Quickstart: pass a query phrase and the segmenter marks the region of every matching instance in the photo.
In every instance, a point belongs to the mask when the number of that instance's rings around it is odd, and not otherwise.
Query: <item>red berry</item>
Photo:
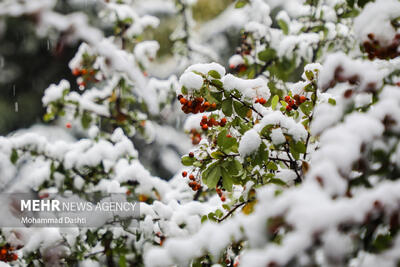
[[[300,95],[300,103],[301,103],[305,102],[307,98],[306,97],[302,95],[301,97]]]
[[[183,99],[183,94],[182,96],[181,94],[177,96],[177,98],[179,101],[182,97]]]
[[[255,103],[259,103],[259,99],[258,97],[255,101]]]
[[[229,134],[226,135],[227,138],[231,138],[232,136]]]
[[[285,96],[285,102],[289,102],[291,98],[289,97],[291,96]]]
[[[297,101],[299,101],[300,100],[300,96],[297,94],[296,94],[292,97]]]
[[[220,198],[222,202],[225,202],[226,198],[223,194]]]
[[[72,127],[71,123],[67,122],[69,123],[66,123],[65,127],[69,129],[70,128]]]
[[[11,255],[12,262],[13,261],[14,261],[18,259],[18,255],[14,253],[14,254]]]
[[[191,180],[195,180],[195,178],[193,174],[190,174],[189,179]]]
[[[221,127],[225,126],[225,125],[227,121],[227,119],[226,118],[222,118],[220,121],[220,126],[223,126]]]
[[[263,98],[260,98],[259,101],[260,104],[264,105],[266,102],[267,101]]]
[[[215,104],[217,103],[212,103],[211,106],[214,110],[215,109],[217,105]]]
[[[229,66],[232,70],[233,68],[234,70],[235,66],[234,64],[230,64]]]
[[[208,125],[207,124],[203,124],[202,129],[204,130],[208,130]]]
[[[81,72],[82,75],[86,75],[87,74],[87,70],[86,69],[82,69]]]
[[[202,120],[203,120],[207,121],[208,119],[208,118],[205,114],[203,117],[202,115]]]
[[[182,174],[183,177],[186,177],[187,176],[187,172],[185,171],[183,171]]]
[[[210,107],[210,103],[206,101],[203,105],[205,108],[206,109]]]
[[[289,105],[285,107],[287,108],[286,109],[287,111],[291,111],[292,109],[293,108]]]
[[[189,155],[189,157],[193,158],[194,157],[194,153],[192,152],[190,152]]]

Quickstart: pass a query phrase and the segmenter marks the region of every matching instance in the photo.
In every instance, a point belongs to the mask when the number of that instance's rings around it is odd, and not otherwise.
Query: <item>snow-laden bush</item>
[[[106,37],[101,29],[91,26],[83,13],[63,15],[53,11],[54,0],[0,2],[0,16],[24,16],[35,24],[39,35],[59,33],[65,42],[84,41],[68,66],[77,78],[78,91],[65,80],[49,86],[42,99],[47,111],[43,120],[50,121],[63,118],[66,127],[87,137],[77,140],[50,140],[41,134],[23,133],[0,138],[1,180],[3,192],[31,191],[40,196],[47,193],[70,192],[82,198],[89,192],[124,193],[141,202],[140,228],[114,220],[103,222],[103,226],[95,229],[71,228],[4,228],[1,233],[5,255],[1,260],[21,265],[80,265],[137,266],[300,266],[397,266],[400,261],[399,249],[400,175],[400,82],[398,68],[400,2],[393,0],[362,1],[328,0],[286,1],[238,0],[215,18],[198,26],[191,16],[195,1],[144,1],[140,5],[134,1],[104,1],[99,6],[102,20],[112,26],[112,34]],[[131,139],[140,136],[155,146],[164,145],[165,165],[173,165],[176,154],[166,147],[173,145],[185,148],[180,131],[186,132],[194,145],[181,160],[183,166],[169,182],[153,176],[139,161],[140,156]],[[158,26],[159,18],[149,15],[160,11],[177,15],[178,24],[171,38],[174,43],[172,64],[155,62],[159,43],[141,38],[145,28]],[[240,44],[224,68],[220,55],[230,46],[220,38],[232,28],[241,28]],[[154,78],[165,67],[170,75],[164,79]],[[183,113],[189,114],[181,130],[178,122]]]

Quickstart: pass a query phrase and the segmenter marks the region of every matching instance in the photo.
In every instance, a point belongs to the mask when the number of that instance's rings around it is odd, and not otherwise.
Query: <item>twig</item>
[[[235,210],[249,202],[250,201],[246,201],[241,203],[240,203],[235,206],[224,216],[220,219],[217,220],[219,224],[221,222],[231,215]]]

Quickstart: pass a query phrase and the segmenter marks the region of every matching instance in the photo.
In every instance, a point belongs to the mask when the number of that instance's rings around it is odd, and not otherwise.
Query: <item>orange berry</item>
[[[206,101],[203,105],[206,109],[210,107],[210,103]]]
[[[204,130],[208,130],[208,125],[207,124],[203,124],[202,129]]]
[[[182,174],[183,177],[186,177],[187,176],[187,172],[185,171],[183,171]]]
[[[211,106],[214,110],[217,106],[216,103],[212,103]]]
[[[186,98],[183,97],[179,100],[182,105],[188,104],[186,103],[188,102]]]
[[[3,255],[5,255],[7,252],[7,250],[3,248],[0,250],[0,254]]]
[[[81,72],[82,75],[86,75],[87,74],[87,70],[86,69],[82,69]]]
[[[76,76],[80,75],[81,72],[80,71],[78,68],[74,68],[72,71],[72,73],[75,77]]]
[[[301,97],[300,95],[300,103],[301,103],[305,102],[307,98],[306,97],[302,95]]]
[[[289,102],[291,98],[289,97],[291,96],[285,96],[285,102]]]
[[[260,104],[264,105],[266,102],[267,101],[263,98],[260,98],[259,101]]]

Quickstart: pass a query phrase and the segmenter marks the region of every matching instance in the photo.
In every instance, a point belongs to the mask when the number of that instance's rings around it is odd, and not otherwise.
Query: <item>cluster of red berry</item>
[[[190,132],[190,137],[192,141],[192,144],[195,145],[199,144],[201,140],[201,133],[199,133],[196,129],[192,129]]]
[[[243,72],[247,70],[247,66],[243,64],[239,64],[236,66],[233,64],[232,63],[229,67],[232,69],[233,69],[238,72]]]
[[[223,193],[222,189],[218,188],[216,188],[216,191],[222,202],[225,202],[226,200],[226,198],[224,194]]]
[[[297,94],[295,94],[292,99],[288,94],[285,98],[284,97],[286,103],[288,103],[287,107],[286,105],[286,110],[289,111],[290,111],[293,109],[297,110],[298,106],[305,102],[307,99],[304,95],[300,96]]]
[[[264,105],[267,101],[267,100],[261,97],[262,98],[256,98],[255,103],[261,103],[259,104]]]
[[[376,40],[374,34],[370,33],[368,36],[369,40],[364,42],[363,45],[368,55],[368,58],[371,59],[377,58],[382,59],[386,59],[390,58],[392,59],[400,55],[398,48],[400,44],[400,34],[396,34],[394,39],[393,40],[390,45],[386,46],[381,46],[378,40]]]
[[[240,48],[239,46],[236,50],[236,53],[243,55],[250,55],[251,52],[253,47],[252,43],[251,38],[247,38],[249,37],[249,33],[248,32],[244,32],[241,36],[240,41]]]
[[[189,177],[190,180],[189,185],[193,191],[198,191],[201,187],[200,183],[197,182],[195,176],[192,174],[190,174]],[[185,171],[183,171],[182,174],[183,177],[187,177],[187,172]]]
[[[204,131],[207,131],[209,127],[216,126],[220,125],[220,126],[224,127],[226,125],[227,119],[225,118],[223,118],[218,122],[215,118],[211,117],[209,118],[205,115],[204,115],[201,120],[200,125]]]
[[[217,106],[215,102],[211,104],[207,101],[204,102],[204,98],[200,97],[193,98],[189,99],[186,98],[182,95],[178,95],[178,99],[182,105],[182,111],[187,114],[192,113],[196,114],[200,112],[201,113],[208,110],[215,109],[216,109]]]
[[[18,258],[18,254],[11,252],[15,250],[14,247],[13,247],[8,244],[6,244],[0,248],[0,261],[7,262],[16,261]]]
[[[81,76],[83,80],[79,82],[78,83],[79,86],[86,87],[87,82],[100,82],[93,76],[97,73],[96,72],[94,69],[90,70],[83,68],[81,69],[75,68],[72,70],[72,74],[75,76]]]

